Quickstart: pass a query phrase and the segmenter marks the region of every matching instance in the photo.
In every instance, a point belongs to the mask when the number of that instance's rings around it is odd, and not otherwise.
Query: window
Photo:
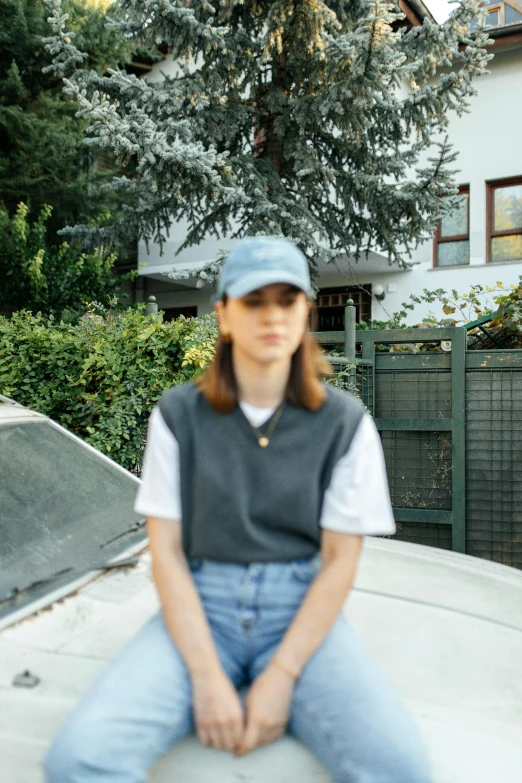
[[[487,262],[522,261],[522,176],[501,181],[487,183]]]
[[[491,27],[501,27],[505,25],[513,24],[522,21],[522,9],[518,7],[520,4],[520,0],[510,0],[514,5],[504,2],[499,3],[495,0],[486,0],[484,4],[485,8],[486,18],[485,25]],[[478,26],[476,17],[470,24],[470,30],[475,30]]]
[[[370,286],[360,288],[342,287],[321,289],[317,297],[316,305],[311,314],[311,331],[317,332],[332,331],[344,331],[344,312],[348,299],[352,299],[356,308],[356,322],[367,321],[371,320],[371,299]]]
[[[522,21],[522,13],[506,3],[504,6],[505,24],[509,24],[516,23]]]
[[[182,315],[186,317],[197,317],[197,306],[185,306],[187,307],[167,308],[161,308],[164,312],[164,321],[166,322],[175,320]]]
[[[499,21],[500,7],[498,7],[493,10],[489,10],[487,13],[486,22],[487,26],[499,26]]]
[[[469,244],[469,186],[460,186],[456,208],[438,222],[435,234],[434,253],[434,267],[442,267],[461,266],[469,264],[470,249]]]

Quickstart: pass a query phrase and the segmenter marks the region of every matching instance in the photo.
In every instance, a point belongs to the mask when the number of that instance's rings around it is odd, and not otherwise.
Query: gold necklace
[[[260,447],[265,448],[269,445],[270,439],[282,414],[286,401],[284,399],[272,416],[269,427],[265,433],[262,433],[258,428],[254,426],[246,416],[245,417],[257,438]]]

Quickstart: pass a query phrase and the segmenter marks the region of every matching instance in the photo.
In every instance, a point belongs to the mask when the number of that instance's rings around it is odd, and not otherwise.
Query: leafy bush
[[[357,360],[351,364],[341,367],[334,365],[334,371],[332,375],[325,378],[325,382],[345,391],[360,399],[361,399],[361,391],[360,382],[358,382],[357,369],[358,364]],[[342,354],[329,353],[332,356],[342,356]]]
[[[12,217],[0,204],[0,308],[9,311],[23,308],[71,322],[78,319],[86,310],[86,302],[96,299],[108,304],[109,300],[122,285],[135,277],[135,271],[119,278],[114,271],[115,255],[98,248],[88,253],[82,253],[77,245],[64,242],[58,245],[49,244],[46,235],[46,226],[52,211],[50,206],[44,205],[37,219],[32,222],[28,220],[28,206],[21,201]]]
[[[498,280],[494,286],[476,284],[466,293],[461,293],[454,289],[447,291],[441,288],[433,290],[424,289],[420,295],[412,294],[407,302],[402,303],[402,309],[392,315],[388,321],[375,321],[357,324],[357,329],[373,329],[382,330],[412,328],[419,329],[419,338],[422,337],[422,328],[452,327],[468,325],[468,349],[495,348],[522,348],[522,275],[517,284],[511,283],[508,287]],[[412,312],[418,304],[436,304],[444,314],[444,318],[437,318],[432,312],[419,323],[409,327],[405,322],[408,312]],[[437,344],[425,345],[420,339],[418,343],[395,345],[380,345],[378,351],[398,351],[415,352],[421,350],[441,350]],[[331,352],[342,355],[344,349],[339,347]],[[483,318],[482,328],[472,324]]]
[[[92,305],[89,312],[75,326],[26,312],[15,313],[10,319],[0,316],[0,393],[49,416],[130,470],[139,473],[149,413],[165,389],[192,379],[201,372],[212,356],[218,326],[214,315],[165,323],[157,316],[145,317],[142,312],[131,309],[118,316],[98,315]]]
[[[448,291],[441,288],[430,291],[426,289],[419,295],[411,295],[409,300],[401,306],[407,310],[413,311],[416,304],[426,303],[430,304],[437,303],[442,306],[442,310],[446,318],[441,322],[447,326],[456,326],[469,323],[493,312],[497,313],[497,320],[507,319],[505,325],[517,332],[521,331],[521,320],[520,315],[522,296],[522,275],[517,284],[510,284],[507,288],[500,280],[493,286],[476,284],[472,286],[468,293],[460,293],[455,289]],[[433,315],[423,321],[426,326],[437,326],[442,324]],[[402,311],[394,315],[394,320],[400,320],[406,316],[406,312]],[[509,313],[516,313],[513,318]]]

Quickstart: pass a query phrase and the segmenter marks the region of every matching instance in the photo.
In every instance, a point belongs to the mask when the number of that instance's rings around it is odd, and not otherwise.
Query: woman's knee
[[[100,779],[108,779],[110,775],[128,768],[134,753],[134,744],[131,737],[127,743],[125,733],[117,723],[108,721],[97,705],[87,701],[79,704],[68,717],[56,735],[44,761],[45,779],[46,783],[86,783]]]
[[[81,780],[81,769],[86,765],[87,737],[91,747],[94,740],[92,736],[76,729],[66,723],[55,738],[43,762],[46,783],[71,783]]]
[[[431,783],[431,779],[429,767],[425,754],[417,749],[402,747],[394,747],[367,754],[361,759],[350,758],[341,763],[339,771],[332,770],[336,783]]]
[[[430,783],[431,779],[428,757],[426,750],[421,740],[404,737],[402,742],[390,742],[375,759],[375,777],[368,777],[369,781],[381,783]]]
[[[103,706],[93,700],[87,703],[81,703],[69,717],[56,736],[43,763],[46,783],[88,783],[104,779],[145,780],[147,771],[161,754],[193,729],[192,713],[182,701],[177,711],[170,710],[168,716],[149,713],[137,721],[135,711],[131,716],[111,715],[104,713]]]

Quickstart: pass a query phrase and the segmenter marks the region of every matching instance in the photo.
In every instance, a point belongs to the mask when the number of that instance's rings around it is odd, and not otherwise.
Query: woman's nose
[[[276,304],[267,304],[263,309],[263,316],[265,321],[271,323],[280,320],[283,312],[283,308]]]

